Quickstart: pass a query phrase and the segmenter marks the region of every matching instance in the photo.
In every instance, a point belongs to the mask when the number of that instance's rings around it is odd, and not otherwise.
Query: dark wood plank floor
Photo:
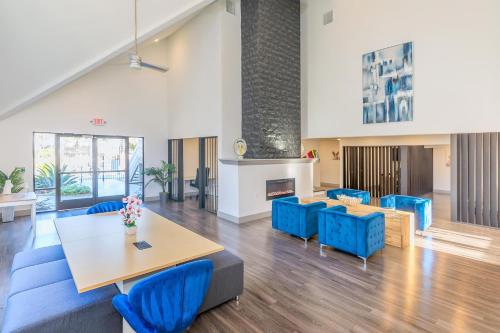
[[[170,203],[165,206],[155,203],[147,204],[149,208],[178,223],[223,245],[230,251],[240,256],[245,262],[245,289],[239,305],[232,301],[200,316],[191,328],[189,332],[499,332],[500,325],[500,266],[417,246],[404,250],[388,246],[383,251],[370,258],[366,267],[356,257],[333,250],[325,250],[326,257],[320,256],[318,244],[312,240],[306,249],[301,240],[272,230],[269,218],[239,226],[219,219],[214,215],[197,209],[193,203],[189,201],[185,203]],[[4,300],[9,268],[12,255],[24,246],[23,242],[29,241],[29,223],[27,219],[20,219],[14,223],[0,226],[2,259],[0,263],[0,297]]]

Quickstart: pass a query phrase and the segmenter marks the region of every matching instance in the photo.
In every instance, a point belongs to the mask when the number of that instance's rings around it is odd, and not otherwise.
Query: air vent
[[[233,0],[226,0],[226,11],[231,14],[234,15],[236,15],[236,8],[235,1]]]
[[[323,14],[323,25],[327,25],[333,22],[333,10],[331,10]]]

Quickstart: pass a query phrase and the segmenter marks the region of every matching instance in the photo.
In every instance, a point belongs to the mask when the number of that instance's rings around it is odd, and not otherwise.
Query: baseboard
[[[271,211],[267,212],[260,213],[248,215],[247,216],[239,217],[224,213],[218,210],[217,215],[217,216],[232,223],[241,224],[249,222],[258,220],[264,218],[270,217],[271,215]]]
[[[451,194],[451,191],[441,190],[433,190],[433,193],[440,194]]]
[[[321,184],[320,182],[320,186],[323,187],[328,187],[333,189],[334,188],[338,188],[340,187],[339,184],[327,183],[322,182]]]

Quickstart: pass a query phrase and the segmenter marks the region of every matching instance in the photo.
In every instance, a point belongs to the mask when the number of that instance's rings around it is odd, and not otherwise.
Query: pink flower
[[[127,203],[127,199],[128,200],[125,196],[122,200],[123,203]]]

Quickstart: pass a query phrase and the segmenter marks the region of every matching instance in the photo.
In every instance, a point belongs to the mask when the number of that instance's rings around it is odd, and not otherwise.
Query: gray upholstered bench
[[[21,332],[25,333],[38,332],[104,332],[108,333],[122,332],[122,318],[112,306],[111,299],[120,292],[115,285],[108,286],[80,294],[76,290],[67,262],[60,246],[50,247],[20,252],[15,256],[11,272],[11,286],[7,301],[2,333]],[[205,301],[199,312],[207,311],[230,300],[238,298],[243,293],[243,282],[244,264],[240,258],[227,251],[223,251],[204,257],[213,261],[214,268],[211,284],[207,293]]]
[[[8,297],[2,329],[2,333],[21,332],[104,332],[122,332],[122,318],[112,306],[111,300],[119,291],[115,285],[108,286],[84,293],[78,294],[60,246],[21,252],[15,256],[11,273],[11,286]]]
[[[228,251],[225,250],[202,258],[212,260],[214,268],[211,284],[209,288],[204,302],[199,312],[200,313],[204,312],[233,299],[239,299],[239,296],[243,293],[244,279],[244,264],[243,260]]]

